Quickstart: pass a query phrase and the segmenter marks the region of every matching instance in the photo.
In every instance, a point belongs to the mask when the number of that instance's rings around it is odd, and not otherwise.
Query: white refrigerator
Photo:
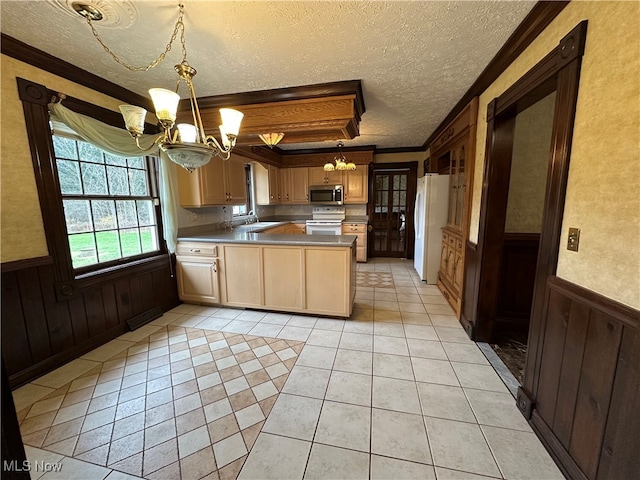
[[[449,194],[449,175],[428,174],[418,180],[414,218],[415,239],[414,266],[421,279],[429,284],[436,284],[441,257],[442,229],[447,221]]]

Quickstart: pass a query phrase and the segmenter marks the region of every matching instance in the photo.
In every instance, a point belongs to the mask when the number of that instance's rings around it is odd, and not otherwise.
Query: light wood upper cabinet
[[[324,171],[323,167],[309,167],[309,185],[336,184],[343,184],[343,172],[335,170],[333,171]]]
[[[228,194],[228,198],[227,203],[231,205],[245,205],[247,202],[247,183],[245,171],[245,164],[246,163],[231,159],[223,163],[224,165],[224,173],[226,184],[226,191]]]
[[[278,197],[281,204],[288,204],[292,203],[291,200],[290,190],[291,176],[291,168],[280,168],[278,178]]]
[[[256,196],[256,203],[259,205],[270,205],[279,204],[279,198],[280,194],[279,189],[279,168],[270,165],[266,167],[256,162],[253,166],[255,184]]]
[[[266,167],[256,163],[254,166],[254,173],[256,189],[256,200],[258,205],[289,204],[308,204],[308,187],[309,183],[307,167],[285,168],[277,168],[270,165]]]
[[[347,171],[343,172],[344,186],[344,204],[366,204],[368,201],[368,165],[358,165],[356,171]]]
[[[279,193],[280,203],[285,204],[304,204],[308,203],[308,168],[304,167],[298,168],[281,168],[279,178]]]
[[[225,161],[215,155],[209,163],[191,173],[182,168],[178,168],[178,185],[180,205],[184,207],[196,207],[222,205],[241,205],[246,203],[246,185],[244,169],[244,158],[232,154],[230,159]]]

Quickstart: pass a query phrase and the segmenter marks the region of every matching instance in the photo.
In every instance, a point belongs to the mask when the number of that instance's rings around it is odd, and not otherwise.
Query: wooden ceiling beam
[[[319,85],[262,91],[249,94],[226,95],[218,97],[199,98],[198,103],[206,134],[218,135],[218,126],[221,122],[218,109],[222,107],[234,108],[242,112],[244,116],[237,143],[240,146],[263,145],[258,135],[275,132],[281,132],[285,134],[281,143],[304,143],[328,141],[349,140],[359,136],[359,125],[364,106],[360,81],[349,81]],[[192,122],[188,103],[181,101],[177,122]]]

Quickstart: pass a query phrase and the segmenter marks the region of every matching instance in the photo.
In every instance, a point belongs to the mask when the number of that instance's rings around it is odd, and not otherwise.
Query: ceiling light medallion
[[[197,71],[188,64],[183,19],[185,6],[179,5],[179,14],[171,38],[164,51],[150,65],[138,67],[129,65],[116,56],[104,43],[98,34],[92,22],[102,16],[98,8],[86,4],[74,3],[73,7],[81,15],[85,17],[96,39],[117,63],[132,71],[146,71],[156,66],[164,60],[179,33],[183,56],[182,62],[174,67],[178,77],[175,91],[159,88],[153,88],[148,90],[154,105],[156,117],[164,132],[154,140],[173,162],[181,166],[190,172],[208,163],[215,154],[225,160],[229,159],[231,151],[235,146],[243,114],[237,110],[226,108],[219,109],[222,122],[219,128],[221,134],[222,146],[214,136],[205,133],[192,80]],[[120,109],[125,121],[127,129],[140,148],[139,138],[142,134],[147,111],[144,108],[130,105],[121,105]],[[180,124],[173,131],[180,97],[177,92],[182,82],[186,85],[192,114],[193,124]]]
[[[323,168],[324,171],[332,171],[336,170],[341,171],[351,171],[356,170],[356,165],[352,162],[348,162],[343,153],[342,148],[344,145],[342,141],[339,141],[337,145],[339,152],[334,158],[335,166],[333,163],[329,162],[326,163]]]
[[[281,141],[284,136],[284,133],[267,133],[265,134],[260,134],[259,137],[267,146],[272,149],[273,147]]]

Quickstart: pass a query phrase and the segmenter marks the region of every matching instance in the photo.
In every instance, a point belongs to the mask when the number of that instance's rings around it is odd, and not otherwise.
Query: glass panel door
[[[373,193],[374,203],[371,221],[373,228],[373,249],[372,256],[406,257],[407,249],[407,228],[406,221],[407,203],[408,171],[381,171],[375,173],[373,181],[374,185]]]

